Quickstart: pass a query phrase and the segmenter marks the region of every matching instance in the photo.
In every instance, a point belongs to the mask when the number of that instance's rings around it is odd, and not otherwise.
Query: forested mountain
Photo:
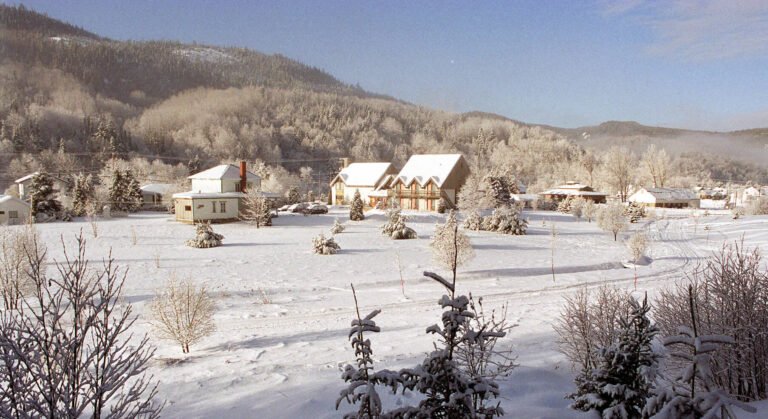
[[[474,163],[477,173],[490,170],[512,174],[537,190],[568,180],[589,180],[610,190],[610,182],[595,177],[603,152],[589,152],[591,144],[569,130],[531,125],[488,113],[455,114],[416,106],[384,96],[371,94],[339,81],[327,73],[278,55],[267,55],[241,48],[225,48],[169,42],[127,42],[110,40],[27,9],[0,5],[0,168],[0,187],[31,170],[43,169],[65,175],[79,171],[99,172],[111,157],[141,157],[172,164],[190,164],[190,169],[236,159],[258,160],[299,173],[299,167],[312,167],[317,188],[327,187],[327,180],[338,168],[338,158],[349,157],[356,161],[384,160],[401,165],[412,153],[462,152]],[[728,181],[768,183],[768,170],[765,165],[743,164],[725,159],[674,152],[672,176],[684,185]],[[645,181],[640,170],[634,176],[639,184]],[[632,141],[630,147],[651,142]]]

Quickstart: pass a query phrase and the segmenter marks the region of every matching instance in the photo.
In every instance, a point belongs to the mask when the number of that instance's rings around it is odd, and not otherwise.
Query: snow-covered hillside
[[[385,215],[373,210],[363,222],[349,222],[347,209],[333,209],[329,215],[283,215],[273,220],[275,226],[258,229],[242,223],[215,225],[214,229],[225,236],[223,247],[193,250],[183,243],[194,235],[194,226],[176,223],[167,215],[144,213],[120,219],[99,220],[99,236],[93,239],[88,222],[42,224],[38,226],[54,260],[64,257],[58,240],[71,244],[81,228],[88,241],[88,256],[95,262],[111,254],[128,273],[125,296],[139,314],[138,332],[149,331],[148,303],[172,273],[206,285],[217,301],[216,333],[193,347],[188,357],[173,342],[153,340],[158,348],[151,372],[160,380],[160,396],[169,401],[164,412],[166,417],[321,418],[340,417],[333,404],[344,384],[340,378],[342,366],[355,360],[346,335],[355,310],[349,283],[354,283],[364,313],[377,308],[383,312],[375,319],[383,331],[371,337],[377,368],[397,368],[416,365],[432,347],[433,338],[425,333],[426,327],[439,322],[441,287],[421,275],[424,270],[436,270],[428,246],[435,224],[445,219],[443,215],[411,213],[408,224],[420,235],[416,240],[393,241],[378,233]],[[661,288],[678,279],[726,240],[743,239],[749,247],[768,244],[768,217],[748,217],[737,221],[724,213],[693,219],[689,212],[669,210],[665,219],[632,226],[647,231],[652,239],[649,253],[654,263],[637,268],[637,288],[633,270],[623,268],[621,262],[629,257],[626,247],[592,223],[551,212],[524,212],[530,221],[528,236],[507,236],[483,232],[469,232],[477,257],[459,271],[458,292],[482,296],[488,307],[509,303],[509,318],[518,325],[504,341],[516,351],[520,365],[502,385],[501,404],[511,417],[540,418],[592,417],[569,409],[564,396],[572,390],[573,371],[558,350],[552,325],[560,311],[563,297],[581,287],[610,283],[652,296]],[[336,217],[346,224],[346,230],[335,237],[342,249],[334,256],[312,254],[311,239],[322,231],[327,234]],[[554,281],[550,269],[552,223],[556,224]],[[409,395],[388,396],[387,406],[408,402]],[[138,244],[131,244],[135,232]]]

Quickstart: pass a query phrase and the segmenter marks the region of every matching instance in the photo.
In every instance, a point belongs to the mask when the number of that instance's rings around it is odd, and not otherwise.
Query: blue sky
[[[345,82],[422,105],[458,112],[477,110],[491,112],[528,122],[572,127],[612,120],[635,120],[645,124],[716,130],[726,130],[768,126],[768,2],[761,0],[676,0],[645,2],[639,0],[601,1],[352,1],[308,0],[297,1],[109,0],[23,0],[24,5],[110,38],[125,40],[167,39],[227,46],[243,46],[267,53],[279,53],[325,70]]]

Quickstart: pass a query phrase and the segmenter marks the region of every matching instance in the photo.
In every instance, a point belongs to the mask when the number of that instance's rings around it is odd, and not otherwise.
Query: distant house
[[[469,174],[469,167],[464,157],[460,154],[423,154],[425,155],[412,155],[403,168],[392,181],[391,185],[395,201],[404,209],[413,209],[425,211],[433,211],[437,209],[440,198],[444,198],[450,207],[456,207],[458,192],[465,182]]]
[[[369,163],[352,163],[342,169],[338,175],[331,182],[331,202],[335,205],[342,205],[351,203],[354,197],[355,191],[359,191],[362,199],[365,204],[374,207],[379,199],[387,199],[389,195],[389,184],[392,178],[397,172],[391,163],[381,162],[371,162]]]
[[[192,223],[199,221],[224,222],[237,220],[239,216],[241,201],[245,196],[245,191],[251,188],[261,188],[261,178],[247,170],[245,162],[241,162],[239,167],[227,164],[214,167],[188,177],[191,181],[192,191],[173,194],[176,220],[181,222]]]
[[[29,186],[31,183],[34,176],[41,172],[35,172],[21,178],[15,180],[14,183],[16,183],[18,188],[19,198],[24,201],[29,201]],[[53,182],[53,190],[59,193],[62,193],[68,190],[69,186],[68,182],[60,178],[51,175]]]
[[[0,225],[13,225],[25,223],[29,218],[31,209],[30,204],[17,198],[7,195],[0,195]]]
[[[629,202],[643,205],[648,207],[671,208],[698,208],[700,205],[700,198],[692,190],[677,188],[641,188],[628,198]]]
[[[154,208],[162,206],[166,204],[163,200],[163,196],[173,191],[176,186],[172,184],[162,183],[154,183],[141,186],[140,188],[142,196],[142,206],[145,208]]]
[[[759,198],[762,194],[760,189],[756,187],[752,186],[748,186],[750,187],[745,188],[742,194],[743,198],[743,201],[746,202]]]
[[[568,182],[553,189],[547,190],[539,194],[543,199],[555,202],[559,202],[569,198],[580,197],[598,203],[605,203],[607,195],[606,193],[595,191],[592,187],[575,182]]]

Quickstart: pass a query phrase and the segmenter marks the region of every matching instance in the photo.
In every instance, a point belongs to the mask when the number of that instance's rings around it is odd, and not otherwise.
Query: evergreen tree
[[[95,199],[95,192],[92,177],[90,174],[87,175],[80,173],[74,176],[74,183],[72,192],[73,196],[73,200],[72,204],[73,208],[73,213],[77,216],[81,216],[85,215],[89,204]]]
[[[386,213],[388,220],[381,228],[382,234],[396,240],[403,239],[413,239],[417,237],[416,232],[405,224],[407,218],[401,214],[401,210],[398,208],[390,208]]]
[[[362,221],[365,217],[363,212],[364,206],[359,190],[356,190],[354,196],[353,201],[350,207],[350,220],[355,221]]]
[[[31,209],[31,213],[33,217],[41,214],[53,216],[62,209],[61,203],[54,197],[56,191],[53,189],[53,179],[47,173],[41,172],[34,175],[31,180],[29,190]]]
[[[124,183],[123,177],[121,171],[115,169],[113,172],[111,183],[109,190],[109,198],[110,206],[112,211],[122,211],[125,209],[123,207],[125,198]]]
[[[628,317],[620,319],[620,331],[617,341],[607,347],[598,349],[598,365],[590,371],[583,372],[577,379],[578,391],[568,397],[575,400],[571,407],[582,411],[597,410],[604,419],[630,419],[641,418],[646,399],[650,397],[660,356],[653,351],[652,343],[658,331],[648,318],[650,308],[646,296],[641,304],[630,297],[631,312]]]
[[[290,187],[287,193],[287,200],[289,204],[295,204],[300,202],[301,198],[300,199],[300,194],[298,188],[295,186],[291,186],[293,187]]]
[[[124,207],[127,212],[135,212],[139,210],[143,202],[142,191],[141,193],[140,185],[138,181],[130,170],[124,172],[123,178],[125,195],[124,200]]]

